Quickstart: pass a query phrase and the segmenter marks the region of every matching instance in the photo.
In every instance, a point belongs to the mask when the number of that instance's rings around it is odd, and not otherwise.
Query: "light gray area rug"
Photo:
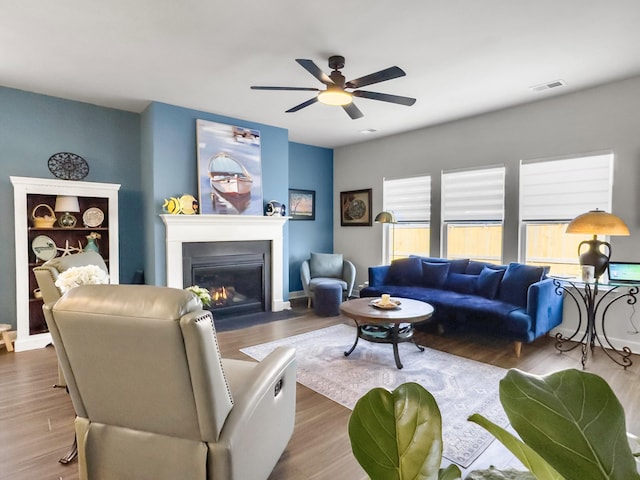
[[[404,382],[416,382],[425,387],[435,398],[441,411],[443,422],[444,457],[466,468],[487,448],[494,438],[483,429],[466,419],[473,413],[479,413],[502,426],[508,426],[508,420],[499,401],[498,387],[499,381],[506,374],[506,370],[427,348],[422,353],[411,343],[399,344],[400,357],[404,367],[401,371],[395,368],[392,345],[373,343],[360,339],[354,352],[348,357],[344,357],[344,351],[349,349],[355,339],[355,327],[341,324],[271,342],[241,349],[246,354],[260,361],[278,346],[290,346],[296,348],[297,373],[298,382],[352,410],[359,398],[374,387],[381,387],[392,390]]]

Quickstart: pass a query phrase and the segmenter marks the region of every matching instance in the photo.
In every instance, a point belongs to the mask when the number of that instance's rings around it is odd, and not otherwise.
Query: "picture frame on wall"
[[[315,191],[311,190],[289,189],[288,202],[288,209],[291,220],[315,220]]]
[[[253,129],[196,119],[196,134],[198,170],[198,200],[201,214],[241,215],[263,215],[262,174],[260,131]]]
[[[365,189],[340,192],[340,210],[341,226],[372,226],[372,214],[371,210],[372,198],[372,189]]]

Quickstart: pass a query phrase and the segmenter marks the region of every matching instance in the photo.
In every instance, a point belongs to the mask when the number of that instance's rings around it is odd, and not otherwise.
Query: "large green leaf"
[[[458,468],[452,467],[439,474],[442,452],[442,429],[440,412],[434,397],[421,386],[415,383],[404,383],[391,392],[381,388],[375,388],[360,398],[354,408],[349,421],[349,435],[354,456],[372,480],[402,480],[406,479],[423,480],[452,480],[461,476]]]
[[[518,458],[527,469],[535,476],[537,480],[564,480],[564,478],[539,455],[532,449],[509,432],[501,427],[490,421],[481,415],[476,413],[470,416],[468,420],[478,424],[487,430]]]
[[[461,473],[457,465],[452,464],[444,469],[440,469],[438,476],[438,480],[461,480]]]
[[[537,376],[516,370],[510,370],[500,384],[500,399],[512,425],[524,442],[533,449],[568,480],[640,480],[626,434],[624,410],[608,384],[599,376],[582,371],[570,369],[543,376]]]

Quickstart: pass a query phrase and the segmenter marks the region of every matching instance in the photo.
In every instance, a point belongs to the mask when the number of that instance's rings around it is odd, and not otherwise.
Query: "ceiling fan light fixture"
[[[337,106],[343,106],[347,105],[351,103],[353,99],[351,93],[345,91],[339,88],[328,87],[326,90],[320,92],[317,96],[318,101],[326,105]]]

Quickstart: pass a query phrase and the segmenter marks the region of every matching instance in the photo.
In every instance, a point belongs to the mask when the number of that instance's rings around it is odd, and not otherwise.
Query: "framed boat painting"
[[[201,214],[252,215],[263,215],[260,132],[257,130],[197,119],[196,123],[197,139],[198,185],[199,204]]]
[[[291,220],[315,220],[315,191],[311,190],[307,190],[289,189],[289,202],[288,209]]]
[[[371,206],[372,198],[372,189],[366,189],[362,190],[346,191],[340,193],[340,208],[341,226],[372,226],[372,220]]]

